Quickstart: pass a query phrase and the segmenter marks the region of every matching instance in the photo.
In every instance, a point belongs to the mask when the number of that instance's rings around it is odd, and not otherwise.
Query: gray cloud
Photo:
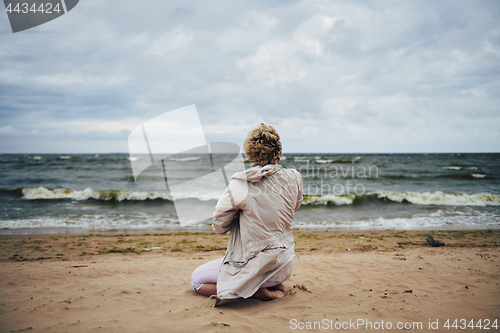
[[[500,7],[493,1],[383,1],[379,2],[349,1],[272,1],[134,2],[85,0],[63,17],[39,27],[15,34],[10,33],[6,15],[0,18],[0,43],[0,141],[3,152],[91,152],[126,151],[126,134],[142,122],[166,111],[196,103],[208,139],[241,143],[247,130],[261,121],[275,125],[282,135],[285,150],[302,152],[498,151],[500,147],[500,96]]]

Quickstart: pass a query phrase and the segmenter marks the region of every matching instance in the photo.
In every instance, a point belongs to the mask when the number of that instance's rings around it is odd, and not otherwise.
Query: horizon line
[[[283,153],[284,157],[288,154],[495,154],[500,153],[500,151],[481,151],[477,152],[465,151],[449,151],[427,152],[328,152],[322,151],[324,152],[291,152]],[[69,155],[71,154],[86,155],[95,154],[93,155],[118,154],[125,154],[129,155],[129,152],[0,152],[1,155],[5,155],[9,154],[13,155],[17,154],[34,155],[44,155],[65,154]],[[170,153],[166,152],[160,154],[171,154],[173,155],[184,154],[183,152],[179,153]]]

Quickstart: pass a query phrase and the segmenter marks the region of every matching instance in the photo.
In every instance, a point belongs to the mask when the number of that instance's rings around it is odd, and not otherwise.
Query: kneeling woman
[[[220,198],[215,208],[213,227],[216,233],[221,234],[230,232],[229,244],[224,258],[211,261],[197,268],[192,275],[192,285],[197,292],[206,296],[216,295],[220,299],[250,298],[250,297],[266,300],[283,297],[285,289],[282,283],[290,278],[295,258],[292,230],[292,220],[302,201],[302,179],[299,172],[293,169],[286,169],[277,164],[280,159],[282,148],[279,135],[272,126],[262,124],[250,131],[244,143],[245,156],[253,163],[253,168],[234,174],[225,192]]]

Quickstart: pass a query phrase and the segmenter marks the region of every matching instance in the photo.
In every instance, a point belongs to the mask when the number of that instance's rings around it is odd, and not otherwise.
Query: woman
[[[230,183],[216,205],[212,225],[217,234],[231,233],[225,258],[214,260],[199,267],[193,272],[192,279],[193,288],[199,293],[206,296],[216,295],[220,299],[250,298],[250,297],[267,300],[283,297],[286,290],[282,283],[290,278],[295,258],[293,236],[291,231],[293,218],[302,201],[302,179],[299,172],[293,169],[285,169],[278,164],[282,150],[279,136],[274,127],[261,123],[258,127],[250,131],[244,143],[245,156],[253,163],[253,167],[233,175]]]

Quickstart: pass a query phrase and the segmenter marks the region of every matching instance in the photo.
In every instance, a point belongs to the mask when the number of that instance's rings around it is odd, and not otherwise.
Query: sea
[[[304,200],[293,221],[293,230],[383,230],[500,229],[500,153],[379,154],[291,153],[285,155],[279,163],[285,168],[293,168],[299,171],[304,181]],[[173,195],[168,189],[164,191],[146,190],[137,184],[132,167],[135,159],[124,153],[108,154],[0,154],[0,234],[38,234],[132,232],[212,232],[209,219],[181,227],[175,203],[185,200],[193,207],[214,207],[222,192],[205,187],[186,186],[184,193]],[[170,170],[195,171],[200,167],[203,159],[194,155],[165,159]],[[246,168],[251,164],[241,156]]]

